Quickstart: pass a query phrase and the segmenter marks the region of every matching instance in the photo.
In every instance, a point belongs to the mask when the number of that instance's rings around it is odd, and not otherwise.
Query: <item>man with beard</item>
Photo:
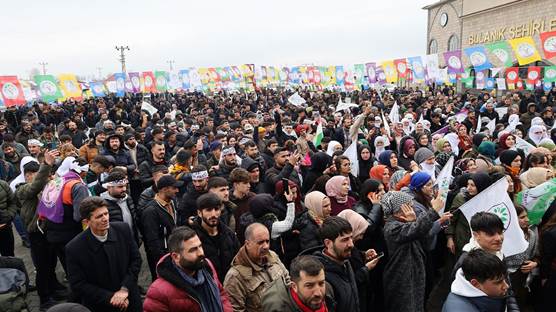
[[[19,175],[20,173],[20,163],[24,155],[20,155],[16,150],[15,144],[10,142],[4,142],[2,147],[4,155],[4,160],[11,164],[13,166],[15,175]]]
[[[234,147],[229,146],[222,149],[222,159],[218,166],[211,168],[214,169],[213,174],[214,175],[221,177],[228,180],[230,174],[232,170],[238,167],[236,156],[237,156],[236,151]]]
[[[79,148],[79,157],[86,159],[89,164],[91,164],[94,158],[101,153],[104,143],[106,139],[106,133],[102,130],[96,130],[98,131],[91,130],[93,135],[92,136],[88,143],[84,145]]]
[[[174,230],[168,242],[170,252],[158,263],[157,270],[159,276],[149,288],[143,307],[143,311],[148,312],[173,311],[179,312],[200,311],[223,312],[232,312],[232,308],[226,292],[219,280],[213,265],[210,260],[206,259],[201,241],[195,232],[187,227],[179,227]]]
[[[191,224],[191,217],[196,215],[196,201],[200,196],[208,191],[208,185],[209,175],[207,171],[205,166],[201,165],[196,165],[191,171],[192,183],[187,184],[186,190],[179,204],[178,215],[178,220],[179,224]]]
[[[69,135],[72,139],[72,145],[79,149],[83,144],[86,140],[87,138],[84,132],[78,129],[77,124],[73,121],[69,121],[67,125],[67,129],[60,134],[63,135]]]
[[[223,201],[219,196],[210,192],[200,196],[197,200],[197,212],[198,216],[195,220],[192,227],[197,233],[203,245],[206,257],[213,263],[219,279],[223,280],[230,267],[232,260],[240,248],[240,244],[234,231],[220,220],[221,213],[223,208]]]
[[[334,216],[325,219],[320,229],[319,234],[323,240],[325,246],[324,250],[315,251],[313,255],[323,264],[326,277],[326,282],[332,286],[335,300],[337,304],[336,311],[360,311],[358,290],[353,269],[348,259],[350,258],[351,252],[354,247],[352,234],[353,230],[349,222],[341,217]]]
[[[253,223],[246,228],[245,235],[245,244],[240,249],[238,253],[233,260],[232,265],[225,278],[224,287],[228,292],[234,311],[262,311],[262,299],[263,295],[270,287],[275,280],[284,279],[285,283],[289,285],[290,281],[288,272],[276,253],[270,250],[270,235],[266,226],[260,223]]]
[[[301,156],[298,152],[291,153],[287,148],[277,148],[275,151],[274,158],[275,162],[274,166],[266,171],[265,177],[266,191],[274,196],[275,192],[275,187],[276,183],[282,179],[288,179],[292,181],[298,185],[300,185],[299,175],[295,168],[297,166]]]
[[[275,150],[279,147],[278,143],[276,139],[273,138],[267,141],[266,147],[261,156],[262,156],[265,162],[267,168],[270,168],[274,166],[274,156]]]
[[[230,201],[230,196],[228,180],[221,177],[211,177],[208,182],[208,192],[215,194],[221,199],[223,205],[220,216],[220,221],[222,222],[231,228],[235,228],[236,220],[234,216],[234,213],[237,207],[234,203]]]
[[[31,139],[27,141],[27,146],[30,156],[31,156],[39,160],[39,161],[43,159],[42,151],[43,143],[36,139]]]
[[[121,166],[127,168],[127,175],[130,176],[134,174],[136,167],[131,158],[129,152],[125,149],[122,137],[116,134],[112,134],[106,139],[105,143],[105,147],[103,155],[108,155],[114,157],[116,166]]]
[[[139,173],[139,166],[141,162],[147,159],[149,153],[147,149],[142,145],[137,142],[134,134],[127,134],[125,137],[125,143],[124,145],[130,155],[132,160],[136,167],[132,175],[129,176],[129,180],[130,194],[133,199],[134,204],[137,206],[141,192],[143,191],[143,188]]]
[[[23,121],[22,122],[22,130],[18,133],[16,134],[15,139],[17,142],[23,144],[27,149],[28,145],[28,141],[31,139],[36,139],[40,136],[38,132],[33,130],[31,122],[29,120],[25,120]]]
[[[141,214],[141,221],[143,232],[143,238],[145,245],[145,249],[150,270],[153,282],[156,278],[156,265],[160,259],[168,252],[168,239],[172,231],[176,226],[177,222],[176,199],[176,195],[184,182],[178,181],[171,175],[165,175],[161,177],[156,185],[157,193],[153,199],[146,205],[145,209]]]
[[[165,147],[164,143],[161,141],[153,141],[151,145],[151,156],[141,163],[139,167],[139,174],[144,188],[151,186],[153,183],[152,172],[152,168],[157,165],[161,165],[168,166],[169,164],[166,158]]]
[[[324,268],[321,262],[313,256],[307,255],[303,255],[294,259],[290,267],[290,275],[292,283],[286,284],[284,280],[276,280],[271,287],[265,294],[263,298],[263,310],[266,312],[321,312],[331,311],[334,307],[334,302],[331,294],[329,290],[330,286],[326,285]]]
[[[245,143],[244,151],[245,149],[245,154],[246,158],[249,158],[255,161],[259,164],[259,168],[261,172],[262,176],[264,176],[266,167],[266,164],[264,158],[260,155],[259,150],[256,144],[251,140],[250,140]]]
[[[141,258],[136,244],[132,242],[133,236],[127,225],[119,222],[109,223],[109,214],[106,202],[98,197],[88,197],[80,203],[80,214],[88,228],[68,243],[65,249],[67,257],[67,277],[72,290],[80,299],[81,303],[92,311],[104,311],[108,312],[125,311],[141,311],[141,299],[137,282],[139,272],[141,268]]]
[[[139,237],[137,227],[138,216],[132,198],[127,193],[128,181],[126,175],[119,171],[112,171],[103,182],[103,186],[107,191],[102,193],[100,197],[106,201],[110,217],[110,220],[114,221],[123,222],[128,225],[131,231],[134,235],[135,241],[139,244]]]

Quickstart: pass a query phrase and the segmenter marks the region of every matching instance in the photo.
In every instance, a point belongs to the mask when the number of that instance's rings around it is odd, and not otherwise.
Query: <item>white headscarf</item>
[[[10,185],[9,185],[12,191],[15,192],[16,188],[16,186],[22,183],[25,183],[24,168],[24,166],[31,162],[35,162],[39,164],[38,160],[35,158],[31,156],[27,156],[23,157],[20,163],[20,173],[15,179],[11,181]]]
[[[386,143],[386,138],[382,136],[377,136],[374,142],[375,152],[375,158],[376,156],[377,160],[381,153],[385,151]],[[378,147],[377,144],[380,142],[384,143],[382,147]]]
[[[458,145],[460,140],[456,133],[447,133],[444,138],[450,143],[452,150],[452,151],[455,155],[459,155],[459,147]]]
[[[335,147],[338,145],[342,146],[341,145],[338,141],[333,140],[329,142],[326,153],[330,156],[332,157],[335,150]]]
[[[535,146],[538,146],[543,139],[549,137],[547,131],[545,127],[541,125],[532,125],[529,130],[528,135],[529,139],[534,142]],[[535,132],[542,132],[539,134],[535,134]]]
[[[519,119],[519,115],[515,114],[513,114],[509,116],[508,121],[508,126],[503,130],[511,133],[512,132],[515,130],[516,126],[522,124]]]
[[[71,170],[72,170],[78,173],[88,171],[89,167],[89,165],[79,166],[79,164],[76,158],[72,156],[70,156],[65,158],[59,167],[56,172],[56,175],[60,176],[60,177],[65,175],[66,174]]]

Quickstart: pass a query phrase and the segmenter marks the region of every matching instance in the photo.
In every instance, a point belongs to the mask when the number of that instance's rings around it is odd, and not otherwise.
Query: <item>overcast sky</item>
[[[175,60],[174,69],[190,67],[212,67],[250,63],[261,65],[297,65],[301,64],[330,65],[352,64],[425,54],[426,38],[426,12],[420,8],[436,0],[324,0],[316,1],[300,0],[172,1],[132,0],[64,0],[34,1],[12,1],[2,6],[2,25],[0,32],[3,44],[0,50],[0,75],[19,75],[26,79],[32,68],[40,68],[39,62],[48,61],[47,71],[52,74],[73,73],[84,75],[98,75],[97,67],[101,67],[103,75],[120,70],[116,45],[128,45],[131,50],[127,52],[127,71],[169,70],[168,60]]]

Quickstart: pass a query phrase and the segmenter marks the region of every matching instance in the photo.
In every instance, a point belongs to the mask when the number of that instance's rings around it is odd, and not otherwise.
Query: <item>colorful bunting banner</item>
[[[519,78],[519,68],[517,67],[509,67],[511,68],[507,68],[505,74],[507,83],[510,84],[515,84],[518,82]]]
[[[423,66],[423,62],[421,57],[419,56],[417,57],[410,57],[408,60],[412,70],[414,80],[421,81],[425,79],[425,67]]]
[[[63,95],[54,76],[52,75],[36,75],[34,78],[34,82],[37,84],[42,100],[46,102],[53,102],[63,97]]]
[[[396,83],[398,80],[398,76],[396,67],[393,60],[387,60],[389,61],[385,61],[381,62],[381,66],[383,69],[387,83]]]
[[[18,76],[0,76],[0,90],[2,95],[3,101],[4,106],[8,107],[24,105],[26,102],[23,90],[21,85],[17,77]]]
[[[367,78],[369,83],[372,84],[376,83],[377,82],[376,71],[376,63],[372,62],[374,63],[367,63],[365,64],[366,68]]]
[[[121,97],[123,97],[125,94],[125,83],[126,77],[125,73],[116,73],[115,72],[114,77],[116,84],[116,96]]]
[[[511,49],[507,42],[505,41],[500,41],[495,43],[487,44],[486,46],[487,50],[498,58],[505,68],[506,67],[511,67],[513,64],[511,54]]]
[[[512,39],[508,41],[512,48],[515,54],[517,59],[520,66],[527,65],[534,62],[541,60],[541,56],[535,46],[534,39],[530,36],[520,38]]]
[[[406,59],[395,59],[394,62],[397,72],[398,77],[401,78],[405,79],[407,78],[408,68],[407,64]]]
[[[556,82],[556,66],[548,66],[544,68],[544,82]]]
[[[101,82],[91,82],[90,87],[91,92],[94,97],[101,97],[105,96],[105,88],[103,83]]]
[[[77,80],[76,76],[73,74],[63,74],[59,75],[60,86],[66,99],[69,98],[80,99],[82,98],[82,94],[81,87]]]
[[[481,45],[477,45],[479,46],[474,46],[466,48],[464,50],[470,61],[470,62],[476,71],[480,71],[491,68],[493,66],[488,59],[486,52],[485,47]]]
[[[156,86],[155,81],[155,77],[152,71],[148,71],[148,72],[142,72],[144,84],[143,82],[144,88],[143,87],[144,92],[146,92],[155,93],[157,89]]]
[[[545,58],[548,59],[552,58],[556,56],[556,31],[552,31],[550,32],[545,32],[540,34],[540,36],[542,48],[544,52]]]
[[[533,84],[535,85],[540,79],[541,72],[541,68],[537,66],[530,66],[529,68],[528,66],[527,83]]]
[[[464,72],[463,64],[461,60],[461,56],[462,54],[461,50],[456,50],[458,51],[450,51],[446,52],[442,55],[444,55],[445,62],[448,68],[448,73],[451,74],[459,74]]]
[[[134,93],[137,93],[141,91],[141,84],[140,73],[136,72],[130,72],[132,73],[128,73],[130,82],[131,82],[132,89]]]
[[[473,86],[473,81],[474,79],[472,75],[471,77],[471,70],[469,67],[467,70],[466,68],[464,72],[461,76],[461,80],[465,87],[468,88],[472,88]]]

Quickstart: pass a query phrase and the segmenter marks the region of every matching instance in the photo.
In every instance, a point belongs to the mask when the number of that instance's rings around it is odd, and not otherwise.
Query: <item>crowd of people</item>
[[[496,214],[481,211],[468,220],[459,208],[500,179],[508,179],[508,194],[514,201],[518,193],[553,179],[556,166],[556,130],[553,110],[556,106],[556,87],[551,91],[509,91],[503,95],[484,92],[457,93],[452,87],[369,89],[354,92],[296,90],[308,103],[294,106],[287,101],[293,90],[265,89],[247,92],[133,94],[6,108],[0,120],[0,311],[25,311],[25,292],[37,290],[41,311],[187,311],[363,311],[553,311],[551,295],[556,293],[556,201],[551,203],[539,224],[530,225],[526,208],[515,202],[515,210],[529,247],[521,255],[503,255],[504,223]],[[434,186],[440,172],[452,156],[455,160],[448,194]],[[25,265],[14,256],[14,232],[31,254],[33,268]],[[145,259],[153,284],[142,288],[137,280]],[[55,275],[58,261],[63,268],[67,283]],[[337,111],[338,102],[357,104]],[[533,147],[525,150],[517,146],[519,139]],[[346,152],[351,146],[357,149],[357,159]],[[399,109],[400,120],[393,119],[392,108]],[[29,280],[30,272],[36,271],[36,280]],[[156,109],[145,110],[144,101]]]

